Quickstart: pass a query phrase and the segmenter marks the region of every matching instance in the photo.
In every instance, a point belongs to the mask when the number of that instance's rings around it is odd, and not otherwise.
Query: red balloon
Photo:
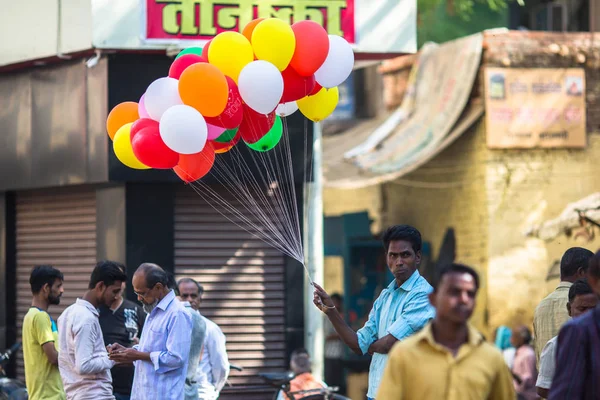
[[[137,159],[144,164],[152,168],[159,169],[168,169],[172,168],[178,164],[180,155],[169,148],[163,141],[160,135],[158,127],[149,126],[138,131],[135,136],[131,141],[133,151]]]
[[[215,152],[211,143],[207,142],[204,148],[201,152],[187,155],[185,153],[180,155],[179,163],[173,168],[174,172],[185,182],[188,183],[193,182],[205,176],[209,172],[213,165],[215,160]]]
[[[212,41],[212,39],[208,41],[203,48],[201,55],[205,60],[208,60],[208,53],[210,45]]]
[[[322,26],[315,22],[310,20],[296,22],[291,26],[294,32],[296,41],[296,48],[290,64],[301,76],[312,76],[320,68],[327,58],[329,50],[329,38],[327,32]]]
[[[319,83],[315,81],[315,86],[313,90],[309,95],[312,96],[317,94],[322,88],[322,87]]]
[[[206,122],[210,124],[228,129],[232,129],[238,127],[242,123],[243,115],[242,100],[237,86],[234,80],[226,75],[226,77],[229,89],[229,97],[224,111],[218,117],[205,117]]]
[[[244,111],[244,117],[238,131],[242,139],[247,143],[254,143],[261,139],[273,126],[275,121],[275,111],[265,115],[258,113],[245,104],[243,105]]]
[[[303,98],[311,94],[316,84],[315,76],[304,77],[300,75],[290,66],[281,73],[284,81],[284,90],[282,98],[280,102],[285,103],[295,101]]]
[[[186,54],[176,59],[172,64],[169,70],[168,76],[172,78],[179,79],[185,69],[191,65],[202,62],[206,62],[202,57],[194,54]]]
[[[149,118],[141,118],[134,122],[131,127],[130,134],[130,139],[132,142],[134,138],[137,134],[139,132],[143,129],[148,127],[152,127],[158,130],[159,128],[159,123],[156,121]]]
[[[228,142],[224,143],[213,141],[210,142],[212,145],[216,153],[220,154],[221,153],[225,153],[238,143],[241,137],[239,133],[236,133],[236,134],[232,140]]]

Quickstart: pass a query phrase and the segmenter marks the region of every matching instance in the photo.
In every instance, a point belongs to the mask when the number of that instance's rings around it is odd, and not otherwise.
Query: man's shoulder
[[[414,290],[418,291],[416,292],[422,292],[429,293],[434,290],[433,289],[432,285],[421,275],[420,275],[415,283]]]

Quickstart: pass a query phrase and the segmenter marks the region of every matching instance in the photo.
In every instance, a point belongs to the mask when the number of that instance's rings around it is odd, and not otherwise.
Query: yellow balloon
[[[294,32],[289,24],[281,20],[274,18],[262,20],[255,28],[252,34],[252,46],[257,59],[267,61],[275,65],[281,71],[285,70],[288,66],[295,52],[296,42]],[[209,50],[213,47],[211,43]]]
[[[297,101],[297,104],[302,114],[312,121],[317,122],[321,121],[328,117],[335,109],[339,100],[339,92],[337,87],[329,89],[323,88],[315,95],[305,97]]]
[[[254,54],[252,46],[246,37],[240,33],[231,31],[227,31],[219,34],[213,39],[208,50],[208,55],[209,63],[214,65],[220,69],[224,74],[230,77],[237,83],[238,77],[242,69],[248,64],[254,60]]]
[[[116,157],[126,166],[133,169],[151,169],[139,161],[134,154],[133,151],[130,139],[130,132],[132,123],[129,123],[122,126],[116,133],[113,139],[113,147]]]

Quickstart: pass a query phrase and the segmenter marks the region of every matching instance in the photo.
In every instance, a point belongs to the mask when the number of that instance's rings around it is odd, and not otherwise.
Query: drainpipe
[[[306,182],[305,189],[308,193],[305,206],[305,234],[306,264],[312,280],[323,285],[324,273],[323,269],[324,259],[323,228],[322,176],[322,152],[321,127],[320,123],[313,123],[313,182]],[[305,347],[311,358],[313,375],[318,379],[323,379],[324,367],[324,346],[323,315],[313,304],[313,290],[309,278],[305,275],[304,294]]]

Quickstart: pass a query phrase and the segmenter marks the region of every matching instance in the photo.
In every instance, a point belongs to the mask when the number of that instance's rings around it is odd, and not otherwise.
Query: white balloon
[[[173,106],[183,104],[178,91],[178,80],[168,77],[164,77],[156,80],[150,84],[145,94],[144,103],[148,115],[154,120],[159,121],[164,113]]]
[[[286,117],[296,112],[299,108],[296,102],[297,101],[293,101],[291,102],[290,102],[279,104],[276,110],[276,114],[281,117]]]
[[[324,63],[315,73],[316,80],[321,86],[329,89],[338,86],[346,80],[352,71],[354,64],[354,54],[351,46],[344,38],[334,35],[329,35],[329,43],[330,43],[328,55]]]
[[[164,112],[159,124],[159,129],[161,137],[165,144],[172,150],[181,154],[194,154],[202,151],[207,141],[208,129],[204,117],[195,109],[186,105],[175,105]]]
[[[269,114],[276,108],[280,101],[283,94],[284,84],[283,78],[280,71],[272,64],[263,60],[258,60],[250,63],[243,68],[238,79],[238,86],[240,94],[244,102],[251,108],[257,112],[263,114]]]

